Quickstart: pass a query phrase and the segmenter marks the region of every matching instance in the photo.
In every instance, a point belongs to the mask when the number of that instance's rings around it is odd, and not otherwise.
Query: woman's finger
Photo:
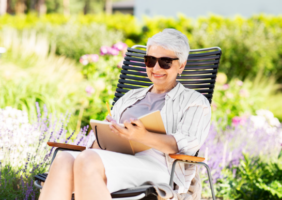
[[[138,119],[134,119],[130,118],[131,123],[133,123],[140,127],[144,127],[143,126],[142,122]]]
[[[131,129],[133,127],[133,123],[132,125],[131,122],[127,120],[124,121],[124,125],[127,129]]]
[[[106,118],[107,121],[110,122],[112,121],[112,117],[109,115],[107,115]]]
[[[112,132],[120,136],[121,136],[120,132],[113,126],[111,125],[109,125]]]
[[[112,121],[111,124],[113,127],[116,127],[114,128],[118,130],[116,131],[122,132],[126,130],[126,129],[117,124],[115,121]]]

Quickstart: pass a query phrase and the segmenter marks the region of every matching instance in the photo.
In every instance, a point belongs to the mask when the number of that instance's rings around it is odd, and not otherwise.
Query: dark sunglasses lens
[[[163,57],[159,59],[159,64],[161,68],[165,69],[169,69],[171,67],[172,63],[173,60],[170,58]]]
[[[149,56],[145,56],[144,59],[145,57],[145,62],[146,66],[151,68],[155,66],[157,59],[155,57]]]

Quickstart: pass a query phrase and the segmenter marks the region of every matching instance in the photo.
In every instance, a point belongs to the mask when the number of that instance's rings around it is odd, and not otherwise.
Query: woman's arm
[[[144,140],[140,140],[141,143],[145,144],[150,147],[158,150],[164,153],[169,154],[173,154],[178,153],[178,149],[177,144],[175,138],[171,135],[160,134],[148,131],[147,136],[142,139]]]
[[[132,119],[129,121],[125,121],[124,124],[127,129],[120,126],[113,122],[110,126],[113,132],[117,134],[130,140],[137,141],[168,154],[180,153],[188,155],[194,156],[199,149],[203,143],[209,131],[210,124],[211,112],[210,106],[208,101],[205,97],[201,95],[193,102],[188,104],[185,108],[184,114],[180,122],[178,122],[176,132],[172,133],[167,133],[167,135],[159,134],[150,132],[146,130],[141,121]],[[133,127],[132,123],[138,125]]]
[[[158,150],[165,153],[169,154],[173,154],[178,152],[178,149],[176,141],[172,135],[166,135],[147,131],[141,121],[137,119],[130,119],[130,121],[125,121],[124,124],[126,128],[119,126],[116,122],[112,122],[112,125],[110,125],[111,131],[121,136],[130,140],[137,141],[146,145],[150,147]]]

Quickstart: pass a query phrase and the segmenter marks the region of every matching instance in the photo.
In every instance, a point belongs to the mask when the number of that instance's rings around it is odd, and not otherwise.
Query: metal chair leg
[[[170,180],[169,184],[173,189],[173,180],[175,168],[175,166],[177,162],[181,162],[187,164],[202,165],[206,168],[208,174],[210,186],[213,200],[216,200],[215,196],[214,191],[212,180],[212,179],[209,166],[205,163],[201,162],[196,163],[194,162],[185,161],[181,160],[175,160],[173,163],[172,167]]]
[[[203,162],[199,163],[199,165],[201,165],[205,166],[206,169],[208,173],[209,180],[212,196],[213,200],[216,200],[214,192],[213,183],[212,184],[212,179],[209,166],[205,163],[201,163]]]

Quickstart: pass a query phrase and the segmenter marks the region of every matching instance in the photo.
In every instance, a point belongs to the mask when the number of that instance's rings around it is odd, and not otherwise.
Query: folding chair
[[[193,89],[201,93],[211,102],[213,94],[216,76],[221,55],[221,49],[218,47],[190,50],[190,52],[185,70],[183,72],[181,77],[177,77],[177,81],[183,84],[187,88]],[[144,60],[146,46],[136,45],[131,48],[128,48],[123,64],[119,80],[117,86],[113,105],[127,92],[132,89],[151,86],[152,82],[147,77]],[[140,187],[131,188],[124,190],[118,191],[111,194],[112,198],[118,200],[157,200],[157,194],[155,190],[152,186],[142,186]],[[173,180],[176,162],[180,162],[204,166],[207,170],[212,196],[213,200],[215,200],[214,190],[213,188],[212,179],[208,165],[203,162],[206,158],[198,157],[198,151],[195,156],[191,156],[178,154],[172,154],[169,156],[175,160],[172,166],[172,171],[169,184],[173,188]],[[63,148],[57,148],[53,154],[52,163],[58,151],[70,150],[81,151],[86,147],[65,144]],[[48,174],[45,173],[34,176],[34,184],[37,188],[42,189],[41,182],[44,182]]]

